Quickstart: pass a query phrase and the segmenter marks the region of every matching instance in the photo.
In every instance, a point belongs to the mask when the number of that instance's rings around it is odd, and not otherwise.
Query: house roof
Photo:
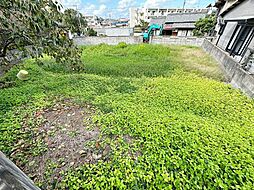
[[[163,18],[152,18],[150,22],[150,25],[155,24],[161,25],[165,24],[166,17],[161,17]]]
[[[201,18],[203,18],[208,14],[204,13],[177,13],[173,14],[169,14],[166,19],[165,23],[189,23],[198,21]]]
[[[176,23],[172,24],[165,24],[164,26],[164,30],[180,29],[194,29],[195,27],[195,23]]]
[[[254,16],[243,16],[240,18],[229,18],[224,20],[227,21],[242,21],[240,20],[245,21],[247,22],[248,21],[252,21],[253,23],[254,20]]]
[[[231,5],[224,10],[223,9],[222,7],[222,13],[221,11],[219,15],[222,16],[223,16],[225,15],[233,9],[240,4],[246,0],[235,0]],[[225,5],[227,1],[225,0],[219,0],[215,3],[215,7],[219,8],[224,6]]]
[[[195,23],[175,23],[171,26],[174,28],[179,29],[184,28],[185,29],[189,28],[190,29],[194,29],[195,27]]]
[[[226,0],[217,0],[215,4],[215,7],[219,8],[225,4],[226,2]]]

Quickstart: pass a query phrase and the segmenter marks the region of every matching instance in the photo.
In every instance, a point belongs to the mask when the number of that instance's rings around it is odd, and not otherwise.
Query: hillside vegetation
[[[6,154],[20,167],[43,189],[219,189],[252,189],[254,181],[254,108],[253,101],[245,96],[239,91],[226,84],[222,73],[218,65],[199,48],[186,46],[134,45],[121,44],[117,46],[100,45],[96,46],[83,47],[82,59],[85,67],[85,73],[70,73],[62,65],[56,64],[48,58],[43,59],[40,65],[29,59],[26,63],[13,68],[1,81],[10,82],[10,87],[0,90],[0,149]],[[44,156],[50,151],[49,139],[52,135],[41,129],[46,117],[50,117],[53,111],[48,114],[42,114],[61,102],[70,107],[65,100],[81,107],[93,107],[91,123],[86,123],[86,129],[92,131],[97,127],[100,132],[99,136],[88,140],[83,144],[84,150],[77,153],[84,155],[90,155],[94,158],[76,165],[77,160],[72,161],[64,160],[48,160],[43,176],[39,178],[37,173],[31,168],[38,168],[35,161]],[[17,81],[16,75],[20,68],[27,70],[31,75],[28,81]],[[82,136],[74,133],[69,135],[76,143]],[[54,173],[59,173],[58,177],[53,178]],[[68,133],[66,127],[60,129]],[[61,171],[56,169],[64,167]]]

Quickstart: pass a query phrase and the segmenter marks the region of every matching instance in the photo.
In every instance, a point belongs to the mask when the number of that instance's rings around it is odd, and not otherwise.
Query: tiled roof
[[[195,22],[199,20],[201,18],[203,18],[207,15],[204,13],[177,13],[173,14],[169,14],[167,17],[165,22],[168,23],[186,23]]]
[[[176,23],[172,24],[165,24],[164,26],[164,30],[180,29],[194,29],[195,27],[195,23]]]
[[[161,25],[165,24],[166,17],[162,18],[152,18],[150,22],[150,25],[155,24]]]

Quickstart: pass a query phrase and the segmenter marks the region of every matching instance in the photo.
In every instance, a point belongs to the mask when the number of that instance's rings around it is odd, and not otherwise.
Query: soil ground
[[[44,140],[48,150],[41,155],[36,157],[31,157],[29,160],[29,164],[25,166],[24,170],[32,177],[35,182],[48,181],[47,177],[50,177],[50,183],[54,182],[51,180],[61,181],[61,174],[72,167],[75,168],[82,165],[84,163],[94,163],[102,156],[95,154],[92,148],[86,145],[90,143],[96,143],[100,134],[99,127],[92,122],[92,117],[95,113],[95,109],[90,105],[81,106],[73,104],[70,100],[64,100],[66,101],[54,105],[53,107],[36,113],[37,116],[41,115],[44,120],[43,124],[39,128],[39,133],[44,136]]]

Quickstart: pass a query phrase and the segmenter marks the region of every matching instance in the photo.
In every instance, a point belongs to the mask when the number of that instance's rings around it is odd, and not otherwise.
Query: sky
[[[100,16],[104,18],[124,18],[122,17],[128,18],[129,16],[129,8],[131,7],[135,7],[164,8],[182,8],[184,0],[59,0],[64,7],[65,8],[71,8],[78,9],[82,14],[89,15],[95,15]],[[186,0],[186,8],[204,8],[211,3],[215,3],[215,0]]]

